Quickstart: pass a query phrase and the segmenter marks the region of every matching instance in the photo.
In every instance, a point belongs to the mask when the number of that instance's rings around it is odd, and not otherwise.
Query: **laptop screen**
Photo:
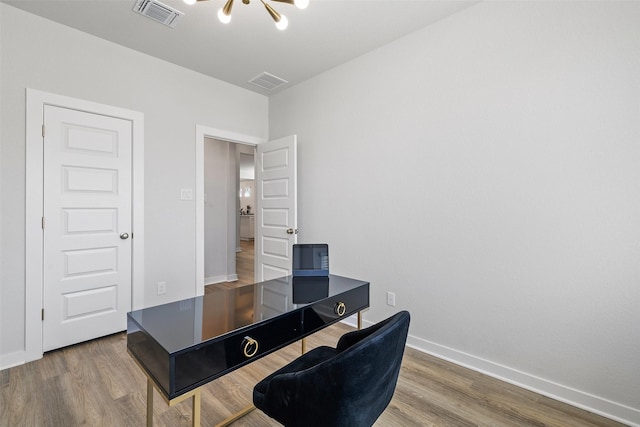
[[[329,263],[328,244],[293,244],[293,276],[328,276],[329,272]]]

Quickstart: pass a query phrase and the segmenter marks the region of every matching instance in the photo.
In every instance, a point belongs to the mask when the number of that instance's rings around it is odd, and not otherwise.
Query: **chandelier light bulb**
[[[266,2],[269,0],[259,0],[265,7],[271,17],[275,22],[276,29],[285,30],[288,26],[288,21],[287,17],[277,12],[271,5]],[[217,15],[220,22],[224,24],[230,23],[232,18],[232,9],[234,0],[226,0],[225,5],[218,10]],[[309,4],[310,0],[274,0],[292,5],[294,5],[300,9],[305,9]],[[183,0],[185,4],[192,5],[200,1],[205,1],[203,0]],[[251,0],[242,0],[242,3],[249,4]]]
[[[218,12],[218,18],[222,23],[227,24],[231,21],[231,15],[226,15],[221,7]]]
[[[285,30],[288,26],[288,20],[285,15],[280,15],[280,19],[277,23],[276,21],[276,27],[280,30]]]

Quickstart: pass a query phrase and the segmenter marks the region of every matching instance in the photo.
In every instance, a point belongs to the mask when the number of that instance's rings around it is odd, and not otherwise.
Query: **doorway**
[[[256,147],[207,137],[204,143],[204,257],[204,277],[205,293],[217,288],[227,289],[254,283],[254,250],[253,246],[255,231],[255,190],[254,185],[255,171],[254,160]]]
[[[257,244],[255,250],[255,282],[260,282],[271,278],[280,277],[290,273],[291,263],[291,247],[297,240],[297,147],[297,140],[295,134],[268,142],[264,139],[208,127],[196,125],[196,163],[195,167],[196,177],[196,207],[195,211],[196,221],[196,259],[195,296],[204,295],[205,275],[204,238],[204,203],[205,199],[204,182],[204,153],[205,137],[256,147],[256,172],[258,200],[262,202],[256,205],[256,230]],[[265,203],[268,198],[271,203]]]
[[[195,295],[203,295],[205,290],[205,204],[211,200],[209,196],[205,197],[205,141],[209,138],[227,142],[236,147],[244,147],[250,149],[252,153],[258,144],[265,143],[264,139],[248,135],[197,125],[196,130],[196,199],[198,203],[196,210],[196,284]],[[233,200],[227,199],[229,215],[239,215],[239,176],[233,192],[230,196]],[[234,261],[236,257],[236,250],[240,248],[239,231],[239,220],[234,217],[236,232],[231,234],[231,238],[227,237],[227,243],[232,243],[230,253],[233,253]],[[250,254],[249,263],[254,254],[248,249],[239,253],[241,258]],[[248,279],[253,284],[256,280],[252,277]]]

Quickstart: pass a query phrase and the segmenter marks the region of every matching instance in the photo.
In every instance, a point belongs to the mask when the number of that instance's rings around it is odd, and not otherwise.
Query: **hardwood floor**
[[[145,426],[146,404],[146,378],[126,351],[126,334],[120,333],[114,335],[46,353],[43,359],[0,372],[0,427]],[[519,388],[408,348],[406,352],[393,401],[374,426],[492,426],[616,427],[621,424]],[[250,403],[253,386],[261,379],[299,355],[301,345],[297,343],[218,379],[202,388],[202,427],[213,426]],[[191,425],[191,406],[187,401],[169,408],[156,393],[154,404],[154,425],[160,427],[186,427]],[[352,329],[345,325],[337,324],[307,338],[307,348],[320,345],[334,345],[342,334]],[[238,427],[279,426],[257,409],[233,425]]]
[[[238,276],[238,280],[233,282],[220,283],[207,285],[205,287],[205,293],[210,292],[216,288],[221,288],[226,289],[239,287],[255,283],[254,276],[254,240],[240,240],[240,247],[241,251],[236,253],[236,272]]]
[[[241,252],[236,253],[236,268],[238,276],[238,282],[241,284],[251,284],[255,283],[254,276],[254,256],[255,252],[254,247],[255,247],[254,240],[246,241],[241,239],[240,244]]]
[[[0,372],[0,427],[50,427],[99,426],[112,427],[144,426],[146,421],[146,377],[127,353],[125,332],[46,353],[43,359]],[[376,422],[375,427],[397,426],[402,427],[414,426],[455,427],[478,426],[504,427],[521,426],[586,427],[617,427],[621,424],[539,395],[411,349],[407,347],[395,394],[387,409]],[[299,356],[300,344],[296,343],[207,384],[202,390],[202,427],[213,426],[250,404],[253,386],[264,377]],[[169,407],[155,392],[154,405],[154,427],[186,427],[191,425],[191,406],[188,401]],[[238,287],[253,283],[253,242],[243,241],[237,257],[238,281],[206,286],[209,291],[217,287]],[[335,346],[339,336],[353,329],[347,325],[337,324],[307,338],[307,349],[322,345]],[[280,426],[257,409],[236,422],[235,427]]]

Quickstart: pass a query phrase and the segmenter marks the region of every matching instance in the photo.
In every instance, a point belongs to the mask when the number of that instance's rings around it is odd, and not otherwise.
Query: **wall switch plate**
[[[387,292],[387,305],[391,306],[395,306],[396,304],[396,298],[395,293],[391,292]]]
[[[162,295],[166,294],[166,287],[167,283],[164,281],[157,283],[157,295]]]
[[[180,192],[180,196],[181,200],[193,200],[193,190],[191,189],[181,189]]]

